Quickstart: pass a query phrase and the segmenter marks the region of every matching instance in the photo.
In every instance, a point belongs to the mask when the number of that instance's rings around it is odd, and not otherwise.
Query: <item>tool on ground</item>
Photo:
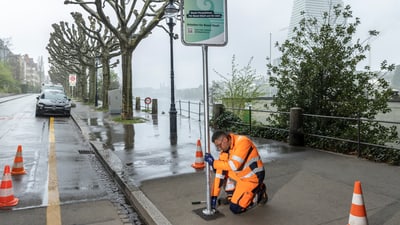
[[[193,200],[192,205],[203,204],[207,202],[205,201],[194,201]]]

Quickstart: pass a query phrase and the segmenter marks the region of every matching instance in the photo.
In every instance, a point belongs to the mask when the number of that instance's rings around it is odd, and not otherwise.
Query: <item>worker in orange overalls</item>
[[[219,159],[214,160],[213,156],[206,152],[204,160],[215,170],[215,175],[213,187],[211,195],[211,208],[216,210],[217,200],[221,190],[224,186],[227,196],[226,201],[230,206],[230,210],[236,214],[242,213],[258,204],[265,204],[268,200],[268,196],[266,192],[266,187],[263,182],[265,175],[265,170],[257,149],[253,142],[248,137],[231,133],[227,133],[223,131],[215,131],[212,137],[212,141],[220,152]]]

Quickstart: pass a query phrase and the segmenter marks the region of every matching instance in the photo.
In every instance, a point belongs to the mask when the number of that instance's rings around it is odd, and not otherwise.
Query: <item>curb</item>
[[[1,100],[0,98],[0,103],[2,103],[6,102],[20,98],[21,98],[31,95],[29,94],[8,94],[10,95],[6,95],[0,96]]]
[[[168,220],[157,208],[145,195],[137,186],[127,184],[124,180],[124,169],[123,164],[121,161],[113,152],[105,150],[102,143],[98,141],[90,141],[90,132],[87,126],[84,125],[79,117],[75,112],[71,112],[71,117],[80,130],[85,139],[89,141],[90,144],[93,148],[97,158],[98,158],[107,171],[113,178],[117,183],[121,190],[124,194],[130,204],[134,207],[138,214],[145,224],[152,225],[172,225]]]

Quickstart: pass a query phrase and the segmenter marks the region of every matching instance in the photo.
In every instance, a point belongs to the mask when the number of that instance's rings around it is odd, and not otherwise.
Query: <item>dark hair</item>
[[[218,130],[214,132],[212,136],[212,142],[214,143],[216,139],[220,138],[221,137],[229,137],[229,134],[227,132],[220,130]]]

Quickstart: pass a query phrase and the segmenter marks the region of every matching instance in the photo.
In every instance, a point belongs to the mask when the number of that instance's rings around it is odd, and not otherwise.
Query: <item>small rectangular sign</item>
[[[74,74],[70,74],[69,77],[69,85],[72,86],[76,86],[76,75]]]
[[[181,24],[182,42],[186,45],[200,45],[223,46],[227,44],[227,0],[183,0],[181,3],[181,17],[183,20]]]

